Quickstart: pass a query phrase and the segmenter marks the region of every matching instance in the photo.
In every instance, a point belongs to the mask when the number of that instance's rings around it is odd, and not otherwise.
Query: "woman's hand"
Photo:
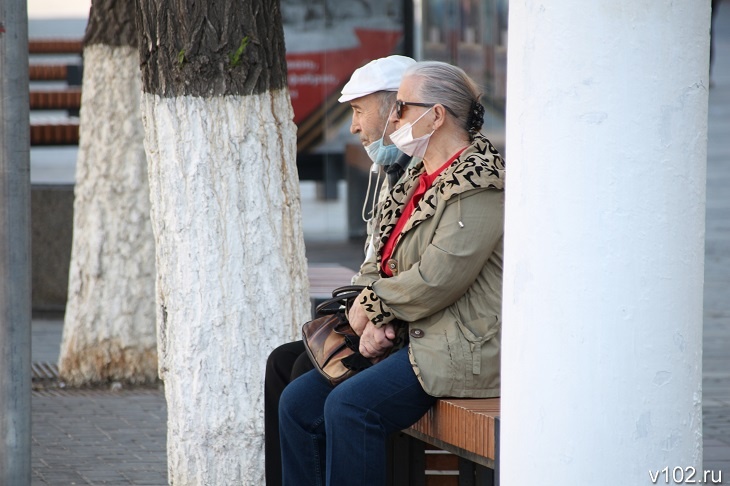
[[[366,326],[370,321],[361,304],[357,300],[352,304],[348,314],[348,320],[352,328],[358,336],[361,336]]]
[[[389,348],[393,346],[393,340],[397,336],[393,325],[389,323],[379,327],[375,326],[372,322],[368,321],[360,338],[359,350],[362,355],[367,358],[376,358],[383,355]]]

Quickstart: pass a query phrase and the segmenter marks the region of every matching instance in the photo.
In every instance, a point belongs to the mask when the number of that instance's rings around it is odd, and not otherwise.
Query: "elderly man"
[[[388,138],[394,127],[387,123],[390,112],[394,106],[401,79],[407,67],[415,63],[412,58],[394,55],[375,60],[356,70],[342,90],[342,95],[338,101],[342,103],[349,102],[352,109],[351,133],[358,136],[377,169],[386,173],[389,184],[383,184],[381,191],[386,190],[397,182],[410,162],[410,158],[398,151]],[[285,386],[295,378],[313,368],[300,340],[281,345],[270,354],[267,361],[265,381],[265,436],[266,486],[282,485],[278,414],[279,398]],[[366,248],[371,249],[370,242],[375,236],[369,224]]]

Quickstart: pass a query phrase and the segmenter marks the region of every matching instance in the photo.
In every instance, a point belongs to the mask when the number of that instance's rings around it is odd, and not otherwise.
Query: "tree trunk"
[[[134,383],[153,382],[157,377],[157,363],[154,294],[155,283],[154,242],[149,215],[149,190],[143,128],[140,115],[141,82],[134,24],[134,2],[94,1],[85,38],[84,63],[79,149],[75,191],[73,240],[69,279],[69,290],[59,364],[61,378],[74,386],[116,380]]]
[[[263,459],[263,380],[266,357],[275,346],[295,338],[310,312],[295,156],[296,128],[286,83],[283,32],[278,1],[231,1],[223,5],[189,1],[140,0],[139,19],[144,92],[142,101],[150,172],[152,222],[156,239],[160,375],[164,381],[168,410],[168,467],[170,484],[264,484]]]

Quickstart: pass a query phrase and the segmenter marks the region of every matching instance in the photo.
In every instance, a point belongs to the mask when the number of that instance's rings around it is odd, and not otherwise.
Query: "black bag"
[[[338,288],[332,292],[333,297],[317,306],[314,319],[304,324],[302,328],[303,340],[307,354],[318,371],[334,386],[360,371],[372,366],[372,362],[359,353],[359,342],[360,338],[351,327],[348,321],[347,313],[353,301],[365,287],[352,285]]]

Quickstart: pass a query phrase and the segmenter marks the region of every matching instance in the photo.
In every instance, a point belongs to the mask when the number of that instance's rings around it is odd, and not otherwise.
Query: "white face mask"
[[[391,140],[398,149],[410,156],[418,158],[423,158],[426,152],[429,140],[432,135],[435,131],[435,129],[430,133],[415,139],[413,137],[413,126],[433,108],[430,108],[413,122],[407,123],[390,135]]]

